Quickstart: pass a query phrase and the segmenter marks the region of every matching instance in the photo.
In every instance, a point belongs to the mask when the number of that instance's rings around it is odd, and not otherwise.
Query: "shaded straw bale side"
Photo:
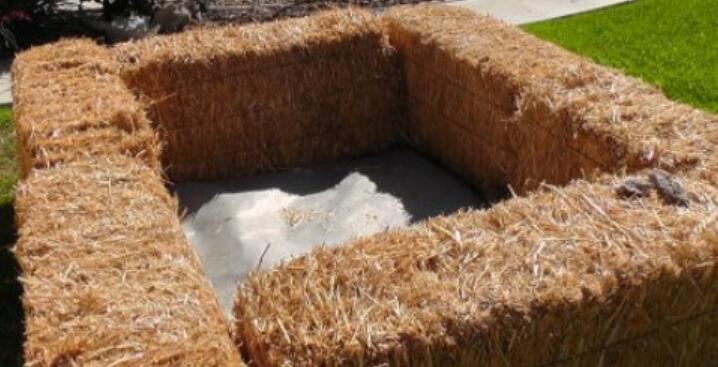
[[[396,140],[402,97],[397,64],[378,20],[364,11],[350,9],[323,12],[313,16],[285,21],[238,27],[222,27],[198,30],[121,45],[113,49],[122,66],[122,77],[148,104],[148,116],[156,125],[166,148],[162,155],[163,164],[171,179],[207,179],[246,174],[325,161],[382,149]]]
[[[121,153],[143,160],[147,165],[159,169],[158,159],[159,153],[158,142],[142,107],[117,74],[119,69],[107,49],[85,40],[72,40],[35,48],[19,55],[13,64],[13,110],[18,142],[18,155],[21,177],[27,176],[31,169],[48,167],[84,157]]]
[[[562,189],[547,185],[526,197],[505,201],[485,211],[472,211],[431,219],[410,230],[390,232],[353,241],[346,247],[318,250],[269,271],[253,274],[239,289],[235,303],[236,327],[235,340],[259,366],[373,365],[420,366],[554,366],[569,361],[573,365],[618,365],[690,366],[711,363],[718,347],[718,270],[715,263],[718,258],[718,190],[707,184],[685,178],[681,182],[692,198],[688,208],[665,204],[654,191],[646,198],[620,199],[613,188],[625,179],[605,176],[593,184],[579,180]]]
[[[178,218],[175,200],[169,196],[158,173],[138,160],[120,155],[76,160],[57,167],[35,170],[18,186],[16,202],[19,236],[15,252],[22,271],[23,301],[25,312],[25,361],[28,366],[61,366],[78,365],[117,366],[241,366],[236,350],[232,345],[215,297],[201,270],[197,257],[186,242]]]
[[[452,6],[422,6],[392,9],[383,17],[392,43],[400,55],[407,84],[409,124],[406,128],[415,143],[437,156],[463,175],[488,186],[509,183],[519,192],[526,192],[544,181],[555,184],[564,184],[576,177],[590,177],[595,170],[606,171],[635,170],[643,167],[658,166],[673,171],[696,166],[713,154],[718,139],[707,138],[706,132],[715,137],[716,117],[668,100],[656,89],[608,68],[601,67],[492,18]]]

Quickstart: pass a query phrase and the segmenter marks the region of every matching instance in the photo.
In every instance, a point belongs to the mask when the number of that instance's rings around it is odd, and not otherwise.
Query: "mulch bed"
[[[336,1],[314,0],[258,0],[255,6],[251,0],[208,0],[208,12],[203,14],[201,22],[195,23],[193,27],[217,24],[241,24],[266,21],[284,18],[305,16],[315,11],[335,7],[358,6],[380,12],[384,9],[392,6],[425,2],[440,2],[444,0],[341,0]],[[93,11],[86,11],[84,15],[72,10],[61,10],[56,13],[40,21],[24,24],[19,24],[15,32],[20,50],[33,46],[57,41],[61,38],[74,37],[88,37],[101,41],[102,35],[86,26],[82,20],[82,16],[93,16]],[[0,54],[9,51],[0,49]]]

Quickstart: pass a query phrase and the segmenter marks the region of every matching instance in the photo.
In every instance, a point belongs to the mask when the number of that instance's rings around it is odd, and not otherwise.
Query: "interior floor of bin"
[[[263,175],[227,180],[177,183],[171,188],[177,195],[187,214],[183,220],[184,231],[201,260],[204,270],[216,291],[223,310],[229,316],[234,292],[238,283],[250,272],[257,269],[266,269],[292,257],[300,256],[318,245],[334,246],[339,245],[355,237],[369,235],[392,228],[404,227],[433,216],[451,213],[463,208],[482,208],[489,204],[483,195],[477,192],[451,172],[409,148],[394,148],[379,154],[317,166],[292,169]]]

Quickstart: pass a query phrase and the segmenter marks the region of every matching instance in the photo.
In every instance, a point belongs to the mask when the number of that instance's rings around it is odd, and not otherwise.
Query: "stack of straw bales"
[[[25,312],[25,361],[28,366],[129,365],[236,366],[240,364],[238,353],[232,345],[216,300],[194,254],[185,239],[178,219],[176,203],[167,192],[159,172],[158,143],[141,106],[117,75],[118,67],[107,50],[88,41],[65,41],[54,45],[37,48],[18,56],[13,66],[15,113],[23,180],[18,188],[15,202],[19,237],[15,252],[22,271],[23,301]]]
[[[579,365],[706,365],[718,359],[718,188],[718,118],[670,101],[654,89],[609,69],[599,67],[490,18],[448,7],[421,6],[394,10],[379,19],[352,9],[270,24],[198,30],[104,49],[86,41],[66,41],[27,52],[17,58],[13,70],[16,121],[23,178],[16,202],[20,238],[16,250],[23,274],[26,333],[25,354],[28,365],[238,365],[237,347],[257,366],[373,365],[432,366]],[[162,184],[156,130],[167,145],[162,164],[173,179],[202,179],[244,174],[362,154],[402,140],[431,154],[477,185],[489,188],[509,184],[526,197],[512,199],[485,211],[468,211],[427,221],[414,228],[358,239],[342,248],[321,249],[269,271],[253,274],[237,291],[233,346],[215,300],[180,229],[175,204]],[[680,179],[651,186],[647,177],[664,168]],[[639,197],[618,196],[615,186],[640,181]],[[679,184],[686,191],[679,206],[664,197]]]
[[[204,29],[122,45],[113,50],[123,65],[122,75],[125,81],[150,104],[149,117],[158,124],[167,149],[162,153],[163,165],[172,179],[209,179],[327,161],[385,148],[396,139],[400,94],[395,62],[378,21],[369,13],[351,10],[324,12],[312,17],[249,26]]]
[[[340,249],[322,249],[267,272],[256,274],[240,287],[235,304],[235,341],[257,365],[333,365],[474,366],[635,365],[690,366],[711,364],[718,355],[718,227],[718,192],[714,186],[715,117],[669,101],[654,89],[614,71],[597,66],[492,19],[463,10],[442,7],[422,6],[390,11],[384,18],[391,43],[398,50],[406,79],[407,117],[404,127],[409,142],[439,158],[468,179],[487,187],[509,183],[522,194],[538,186],[539,190],[482,211],[472,211],[427,221],[418,228],[359,239]],[[619,173],[630,170],[647,182],[645,167],[660,167],[681,175],[690,200],[687,208],[666,203],[655,191],[644,198],[621,198],[613,188],[628,179]],[[579,180],[562,189],[542,183],[566,184],[584,174],[594,182]],[[598,171],[617,172],[619,176],[595,176]]]

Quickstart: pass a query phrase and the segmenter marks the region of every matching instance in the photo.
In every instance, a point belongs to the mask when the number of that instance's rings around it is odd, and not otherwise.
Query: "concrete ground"
[[[397,148],[378,155],[331,164],[225,181],[180,183],[173,188],[188,214],[183,221],[185,233],[201,259],[204,270],[216,290],[221,306],[229,315],[233,296],[238,283],[250,272],[256,269],[265,269],[291,258],[301,255],[320,245],[333,246],[339,245],[355,237],[373,234],[387,229],[407,226],[432,216],[451,213],[466,207],[478,208],[486,205],[485,199],[452,174],[431,161],[409,149]]]
[[[481,13],[487,13],[512,24],[523,24],[561,17],[627,2],[634,0],[460,0],[456,1],[448,0],[447,4],[468,8]]]
[[[11,88],[10,67],[11,63],[11,59],[0,59],[0,106],[10,105],[12,103]]]

